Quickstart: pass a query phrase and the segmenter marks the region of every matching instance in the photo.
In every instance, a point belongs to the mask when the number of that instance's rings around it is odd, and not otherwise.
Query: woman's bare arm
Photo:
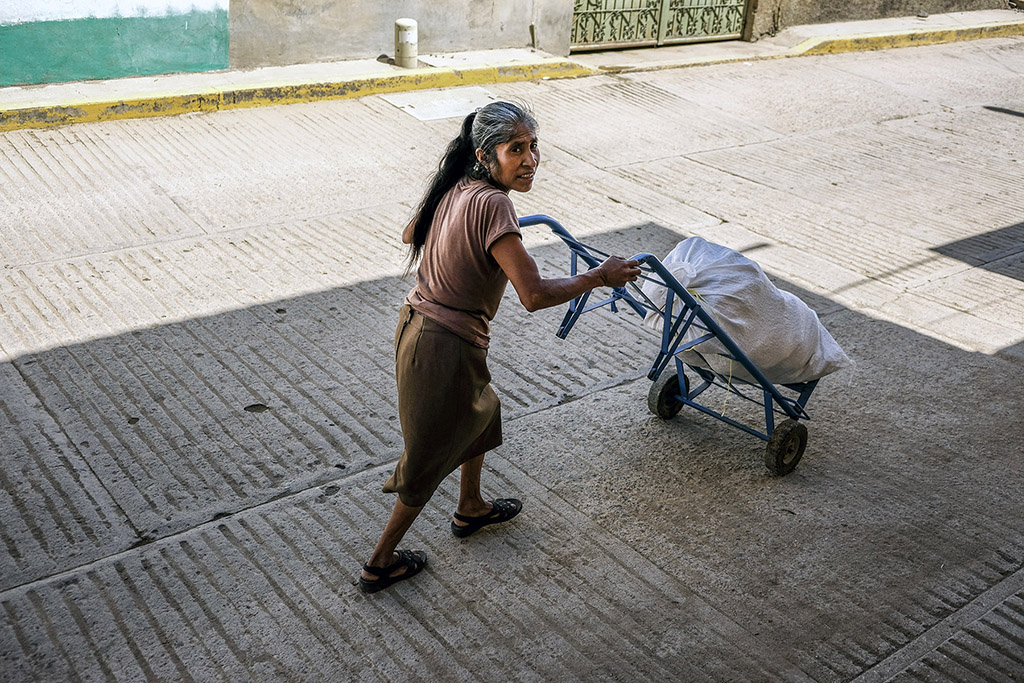
[[[611,256],[598,267],[572,277],[560,278],[542,278],[536,263],[526,250],[519,235],[511,233],[501,237],[492,245],[490,252],[508,277],[525,308],[530,312],[565,303],[596,287],[603,286],[617,287],[636,280],[640,273],[638,262]]]

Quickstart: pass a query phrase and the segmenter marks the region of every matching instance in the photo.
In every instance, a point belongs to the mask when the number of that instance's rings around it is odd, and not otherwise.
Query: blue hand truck
[[[686,405],[767,442],[764,459],[767,468],[772,475],[786,475],[796,467],[803,455],[807,442],[807,428],[801,421],[810,419],[805,407],[819,380],[781,385],[772,384],[693,295],[685,289],[656,256],[642,252],[631,258],[640,263],[642,280],[654,282],[667,288],[667,299],[663,307],[652,301],[635,282],[612,289],[610,297],[591,303],[592,290],[571,301],[556,334],[564,340],[582,315],[606,306],[617,313],[619,301],[643,318],[653,311],[660,316],[661,339],[660,348],[647,375],[652,382],[648,395],[648,408],[662,419],[671,419]],[[597,266],[609,255],[576,240],[558,221],[544,215],[532,215],[518,219],[521,227],[545,225],[570,248],[570,274],[577,275],[581,262],[589,269]],[[763,406],[764,424],[743,422],[696,400],[713,385],[745,400]],[[723,356],[741,365],[754,381],[724,376],[713,370],[710,363],[692,362],[694,358],[702,358],[698,345],[715,338],[728,353]],[[681,310],[674,312],[676,298],[682,303]],[[686,360],[681,357],[687,351]]]

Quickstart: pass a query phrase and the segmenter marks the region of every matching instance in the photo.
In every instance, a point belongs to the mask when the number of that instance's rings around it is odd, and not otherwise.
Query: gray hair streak
[[[480,108],[476,113],[472,126],[472,140],[474,147],[483,150],[486,159],[492,160],[497,146],[512,139],[521,127],[525,127],[535,134],[538,126],[536,120],[526,105],[502,101],[497,101]]]

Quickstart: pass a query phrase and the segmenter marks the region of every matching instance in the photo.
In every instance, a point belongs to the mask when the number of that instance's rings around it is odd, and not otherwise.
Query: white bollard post
[[[418,64],[418,45],[417,22],[409,18],[402,18],[395,21],[395,64],[400,67],[407,68],[416,68]]]

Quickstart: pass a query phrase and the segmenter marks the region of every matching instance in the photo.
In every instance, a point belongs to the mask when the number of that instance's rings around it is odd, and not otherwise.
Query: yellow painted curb
[[[801,43],[791,50],[794,54],[803,55],[829,54],[856,51],[864,51],[937,44],[976,39],[1017,36],[1024,35],[1024,22],[1018,23],[1003,23],[948,29],[925,29],[914,31],[889,34],[866,34],[834,38],[825,36],[812,38]]]
[[[31,128],[46,128],[76,123],[118,120],[335,99],[344,99],[412,90],[555,78],[570,78],[593,75],[598,71],[570,61],[549,62],[454,69],[418,69],[386,76],[335,82],[270,85],[193,94],[153,96],[132,100],[55,105],[0,111],[0,132]]]

